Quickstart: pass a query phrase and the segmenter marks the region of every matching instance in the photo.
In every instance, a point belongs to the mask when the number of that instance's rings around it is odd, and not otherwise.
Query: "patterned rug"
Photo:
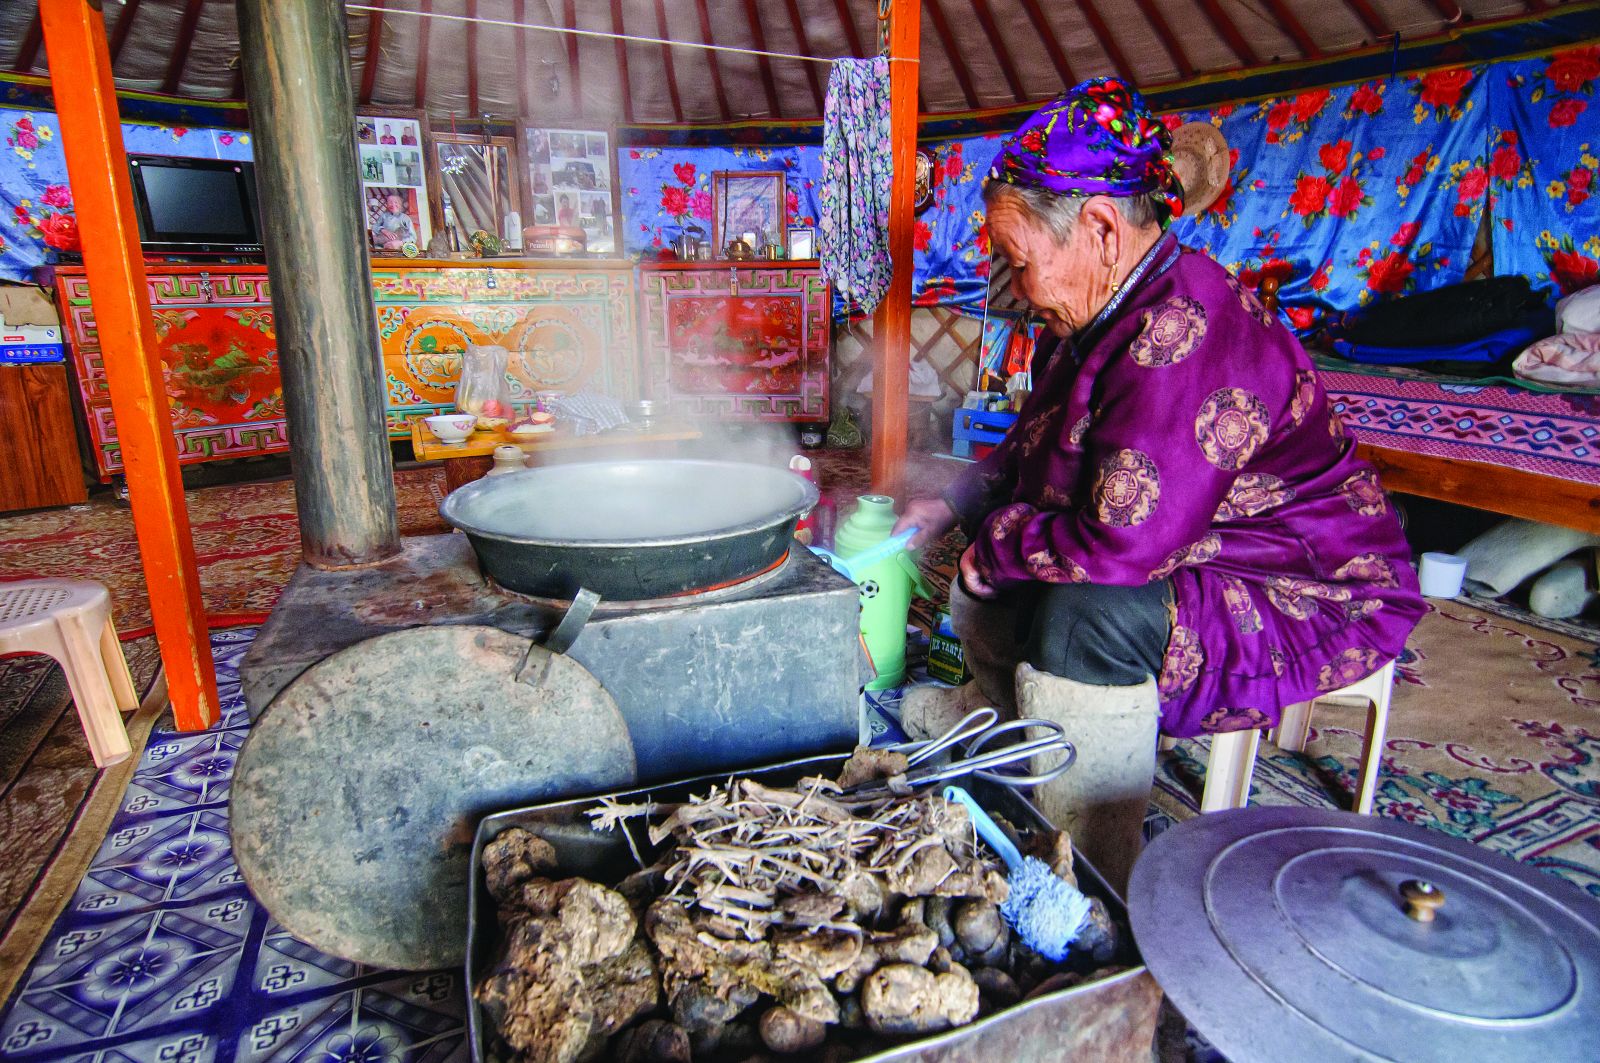
[[[235,629],[211,634],[223,706],[220,724],[201,734],[173,733],[169,719],[156,727],[122,800],[119,813],[82,882],[0,1017],[0,1055],[9,1060],[85,1060],[154,1061],[381,1060],[435,1061],[466,1058],[462,986],[458,970],[413,974],[377,971],[326,956],[290,938],[250,896],[232,859],[227,803],[235,757],[249,727],[236,670],[255,630]]]
[[[96,787],[99,772],[94,765],[62,671],[46,656],[0,658],[0,941],[4,939],[20,906],[28,899],[70,833],[77,828],[80,814]],[[146,692],[160,664],[154,638],[142,638],[123,644],[137,691]]]
[[[1472,841],[1559,876],[1600,898],[1600,644],[1557,633],[1456,600],[1431,603],[1398,667],[1376,804],[1377,813],[1428,826]],[[1365,709],[1319,706],[1313,717],[1311,739],[1303,755],[1285,752],[1263,743],[1252,786],[1252,805],[1306,804],[1349,808],[1365,725]],[[1196,814],[1209,740],[1184,741],[1160,759],[1151,830]]]
[[[292,481],[283,480],[192,489],[186,493],[206,610],[213,626],[263,620],[300,559],[300,544]],[[151,617],[130,509],[103,492],[84,505],[0,518],[0,581],[40,577],[93,578],[107,585],[114,597],[116,623],[124,639],[150,631]],[[443,497],[443,470],[428,466],[398,469],[395,475],[400,525],[403,534],[426,534],[447,530],[436,510]]]

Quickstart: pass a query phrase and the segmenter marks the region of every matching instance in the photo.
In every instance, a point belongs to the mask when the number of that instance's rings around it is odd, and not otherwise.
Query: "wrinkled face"
[[[397,213],[401,212],[402,206],[401,199],[397,196],[391,195],[386,198],[385,203],[387,211],[391,213]]]
[[[1011,265],[1013,296],[1031,305],[1049,329],[1059,337],[1068,337],[1088,324],[1104,304],[1108,290],[1108,269],[1087,225],[1080,223],[1065,242],[1059,241],[1049,228],[1015,199],[1002,195],[988,207],[987,220],[990,240]]]

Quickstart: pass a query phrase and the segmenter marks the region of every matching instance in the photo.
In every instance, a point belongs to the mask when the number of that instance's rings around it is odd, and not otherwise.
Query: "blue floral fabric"
[[[823,273],[839,294],[870,313],[889,290],[894,267],[887,234],[893,174],[890,128],[889,60],[882,56],[871,59],[841,59],[833,63],[824,110],[820,230],[818,244]]]
[[[1253,287],[1269,275],[1281,281],[1280,304],[1291,324],[1301,331],[1315,327],[1325,314],[1462,280],[1485,209],[1492,215],[1495,273],[1522,273],[1555,295],[1595,282],[1600,262],[1600,201],[1592,190],[1600,155],[1600,112],[1593,99],[1600,68],[1600,45],[1588,44],[1534,59],[1446,69],[1164,116],[1172,128],[1187,121],[1208,121],[1220,127],[1233,153],[1232,182],[1200,218],[1178,220],[1173,228],[1183,242],[1207,250]],[[982,313],[990,249],[983,226],[982,181],[1000,147],[1001,133],[925,143],[935,154],[934,205],[915,222],[914,300]],[[742,151],[745,168],[762,168],[744,148],[656,149],[625,206],[636,250],[668,241],[676,231],[655,204],[676,165],[696,164],[702,172],[724,167]],[[800,147],[762,153],[792,159],[810,194],[821,176],[815,149]]]
[[[1600,168],[1600,109],[1594,96],[1600,76],[1600,45],[1588,45],[1553,53],[1550,57],[1497,65],[1489,82],[1492,121],[1489,129],[1488,168],[1496,178],[1498,202],[1493,208],[1492,246],[1497,273],[1519,273],[1551,287],[1552,297],[1567,294],[1596,283],[1600,269],[1600,199],[1593,183]],[[1513,157],[1520,162],[1524,153],[1531,157],[1516,169],[1516,181],[1501,182],[1498,174],[1511,172]]]
[[[618,165],[625,253],[654,255],[690,226],[700,228],[709,240],[712,228],[712,174],[717,171],[782,171],[785,175],[787,225],[791,227],[816,227],[819,214],[818,185],[821,179],[821,149],[816,146],[761,147],[632,148],[619,150]]]
[[[1198,113],[1166,116],[1169,125],[1206,120],[1220,128],[1231,149],[1231,180],[1215,203],[1197,218],[1180,220],[1173,227],[1182,242],[1206,250],[1253,288],[1269,276],[1281,281],[1280,304],[1296,329],[1313,328],[1323,311],[1352,309],[1382,298],[1457,282],[1464,277],[1486,200],[1488,181],[1482,158],[1485,141],[1485,74],[1480,70],[1451,70],[1304,93]]]
[[[33,282],[35,268],[55,262],[57,251],[76,251],[80,245],[58,122],[53,112],[0,109],[0,264],[0,281]],[[126,152],[244,160],[251,158],[251,137],[247,132],[227,129],[195,129],[136,123],[122,123]]]

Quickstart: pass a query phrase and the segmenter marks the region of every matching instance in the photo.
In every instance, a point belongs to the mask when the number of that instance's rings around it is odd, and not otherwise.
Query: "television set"
[[[129,166],[142,247],[147,254],[208,257],[257,256],[263,254],[253,167],[250,162],[152,155],[129,155]]]

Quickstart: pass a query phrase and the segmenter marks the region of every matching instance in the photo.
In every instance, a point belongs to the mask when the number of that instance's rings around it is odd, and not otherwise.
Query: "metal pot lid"
[[[355,644],[314,665],[282,690],[255,723],[240,753],[232,787],[230,812],[236,861],[252,893],[291,934],[325,952],[371,965],[419,970],[459,962],[465,954],[470,851],[478,819],[484,814],[541,800],[605,791],[636,782],[636,759],[627,726],[610,693],[577,661],[493,628],[463,625],[407,629]]]
[[[1130,924],[1151,972],[1188,1020],[1232,1061],[1398,1060],[1431,1061],[1600,1059],[1600,903],[1559,879],[1457,838],[1398,821],[1314,808],[1257,808],[1206,814],[1169,829],[1154,840],[1136,864],[1129,887]]]

